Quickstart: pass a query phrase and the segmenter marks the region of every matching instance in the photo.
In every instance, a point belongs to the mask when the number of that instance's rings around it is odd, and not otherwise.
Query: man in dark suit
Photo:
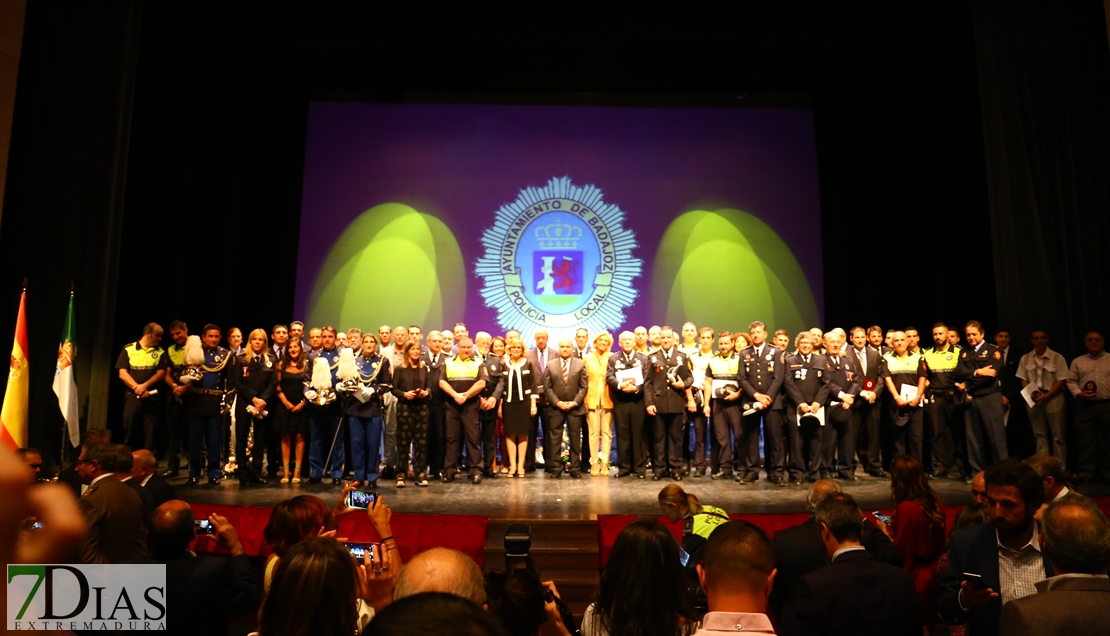
[[[820,478],[822,425],[818,419],[820,412],[824,410],[829,398],[829,390],[825,371],[828,365],[824,356],[813,353],[813,336],[808,332],[800,332],[796,338],[797,354],[787,355],[784,359],[786,379],[785,383],[787,432],[789,443],[790,465],[790,478],[795,485],[801,485],[806,477],[811,481],[816,481]]]
[[[659,481],[668,471],[675,481],[681,481],[684,465],[683,450],[686,440],[683,435],[687,409],[695,408],[690,388],[693,381],[686,354],[677,350],[672,327],[665,326],[660,329],[660,348],[650,354],[645,373],[645,396],[646,414],[654,419],[654,448],[653,479]]]
[[[155,509],[167,501],[177,498],[174,489],[162,478],[156,474],[157,465],[155,456],[148,450],[140,449],[132,452],[133,461],[132,470],[132,478],[140,485],[151,494],[153,507]]]
[[[235,530],[225,518],[214,514],[208,519],[216,531],[214,539],[231,553],[230,557],[196,554],[187,548],[196,537],[194,515],[188,503],[177,499],[162,504],[154,515],[151,528],[152,559],[144,562],[166,564],[166,599],[172,599],[175,616],[166,624],[171,633],[216,635],[228,633],[228,619],[257,610],[262,600],[262,590]]]
[[[794,595],[797,584],[806,574],[828,565],[829,561],[816,520],[812,516],[803,523],[775,532],[773,539],[775,561],[778,571],[769,601],[772,614],[782,617],[782,610]],[[905,561],[898,549],[889,538],[872,523],[864,522],[860,543],[871,555],[881,562],[902,567]],[[810,486],[806,499],[806,507],[811,511],[829,495],[841,492],[840,486],[832,480],[821,480]]]
[[[88,488],[78,501],[85,518],[87,530],[84,540],[78,547],[77,562],[89,564],[121,563],[143,558],[147,551],[147,532],[140,498],[132,489],[119,481],[113,473],[117,459],[115,446],[106,442],[87,443],[82,449],[76,468],[81,480]]]
[[[1043,501],[1043,484],[1034,470],[1015,459],[1007,459],[996,464],[987,470],[985,475],[988,503],[992,521],[955,534],[949,552],[949,568],[942,582],[937,605],[941,617],[950,624],[968,624],[968,634],[987,636],[1000,634],[999,623],[1004,605],[1016,599],[1035,593],[1035,583],[1053,575],[1052,565],[1043,555],[1036,533],[1035,514]],[[974,579],[964,574],[978,575]]]
[[[758,482],[760,469],[759,452],[760,427],[762,423],[765,452],[764,468],[770,481],[784,487],[787,481],[786,468],[786,453],[783,447],[783,392],[785,376],[782,360],[784,351],[766,342],[767,332],[764,322],[756,321],[750,324],[748,332],[753,345],[738,352],[742,366],[739,379],[743,394],[743,401],[760,408],[742,419],[741,434],[737,436],[738,480],[742,483]]]
[[[825,498],[816,508],[815,517],[830,565],[816,570],[802,577],[792,600],[780,617],[782,633],[792,635],[826,634],[840,636],[858,634],[862,636],[887,635],[920,636],[923,632],[920,604],[912,576],[903,569],[877,560],[861,544],[861,534],[865,521],[855,500],[846,493],[834,493]]]
[[[535,451],[539,439],[549,437],[546,405],[548,404],[545,388],[542,384],[543,373],[553,355],[548,345],[549,337],[547,330],[541,328],[534,332],[535,347],[527,351],[526,357],[537,371],[537,375],[534,380],[536,384],[533,389],[533,395],[538,395],[537,414],[532,420],[528,446],[524,461],[525,471],[529,473],[536,469]]]
[[[114,470],[116,478],[122,483],[133,490],[139,497],[141,502],[144,522],[148,522],[155,508],[153,495],[132,477],[134,461],[131,450],[127,445],[116,445],[116,460]]]
[[[851,347],[846,353],[855,359],[859,368],[860,386],[859,398],[854,401],[851,412],[853,421],[852,427],[858,435],[855,445],[863,468],[870,476],[880,478],[889,476],[882,470],[881,455],[881,425],[882,397],[885,387],[881,380],[882,374],[881,370],[882,356],[879,349],[869,346],[866,331],[861,327],[856,326],[851,331]],[[854,473],[854,462],[850,472]]]
[[[448,356],[442,352],[442,336],[437,330],[427,334],[427,350],[422,353],[423,363],[428,367],[431,386],[429,405],[429,423],[427,445],[428,473],[434,476],[441,476],[444,472],[446,453],[446,419],[445,396],[439,384],[443,377],[444,365]]]
[[[846,334],[841,328],[834,328],[825,334],[827,367],[826,372],[830,394],[826,425],[822,433],[822,458],[821,477],[854,481],[854,460],[858,431],[853,427],[854,419],[851,409],[861,390],[859,369],[855,357],[849,353],[841,355],[841,348],[845,345]],[[839,448],[839,461],[835,456]]]
[[[1002,356],[995,346],[985,342],[982,324],[977,321],[969,321],[964,329],[970,346],[959,353],[960,361],[955,377],[972,398],[970,405],[965,412],[966,439],[970,472],[977,473],[998,461],[1009,457],[1004,422],[1004,408],[999,380],[1002,370]]]
[[[558,357],[549,361],[541,380],[545,390],[547,404],[546,435],[547,442],[545,453],[546,474],[552,478],[559,478],[563,466],[560,455],[561,442],[564,429],[569,433],[570,458],[567,470],[572,478],[579,479],[582,435],[582,424],[585,413],[584,401],[588,386],[588,382],[583,361],[574,356],[574,342],[569,339],[562,339],[558,346]]]
[[[1094,502],[1089,500],[1078,502],[1056,502],[1044,512],[1043,532],[1040,538],[1045,553],[1057,575],[1037,583],[1038,593],[1008,603],[1003,610],[999,632],[1008,636],[1067,636],[1102,633],[1110,623],[1110,580],[1107,576],[1107,564],[1110,559],[1110,521]]]
[[[618,479],[634,474],[640,479],[646,478],[646,460],[642,436],[645,413],[643,384],[637,384],[633,377],[638,369],[641,376],[648,363],[645,356],[635,352],[636,338],[632,332],[626,331],[620,334],[618,342],[621,350],[609,356],[606,380],[614,406],[613,413],[618,449]]]

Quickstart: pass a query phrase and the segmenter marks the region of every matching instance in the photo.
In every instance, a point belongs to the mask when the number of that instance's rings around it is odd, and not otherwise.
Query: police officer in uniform
[[[428,403],[429,413],[429,421],[427,435],[427,451],[428,475],[442,477],[444,473],[446,453],[446,399],[439,382],[443,379],[444,364],[448,357],[442,350],[442,335],[437,331],[430,331],[427,336],[427,345],[422,353],[424,364],[428,367],[431,389]]]
[[[966,440],[970,473],[974,475],[1001,460],[1009,458],[1003,419],[1004,413],[1001,390],[998,377],[1003,365],[1001,354],[994,345],[985,342],[982,324],[977,321],[970,321],[964,326],[969,348],[961,350],[959,355],[960,363],[956,371],[956,378],[971,397],[971,401],[965,413]]]
[[[740,356],[733,351],[733,334],[723,330],[718,337],[719,353],[708,361],[702,389],[704,397],[703,414],[710,419],[714,437],[719,448],[720,471],[712,473],[711,478],[716,480],[733,476],[737,482],[743,478],[739,471],[734,473],[734,453],[730,433],[735,435],[737,450],[741,455],[747,446],[746,439],[741,429],[742,420],[741,399],[743,395],[741,388]],[[742,457],[740,465],[746,465]]]
[[[485,366],[473,354],[473,341],[464,336],[458,343],[458,354],[445,361],[439,385],[445,396],[446,436],[446,451],[443,482],[453,481],[457,473],[460,453],[460,435],[465,435],[469,474],[472,483],[476,485],[481,483],[484,456],[479,423],[479,396],[489,379]]]
[[[893,350],[884,356],[884,381],[892,399],[893,443],[895,456],[908,454],[921,461],[923,445],[923,413],[920,407],[923,399],[926,379],[926,369],[924,357],[908,350],[909,340],[904,331],[895,331],[892,335]],[[903,388],[906,384],[916,390],[913,398],[907,400],[903,396]]]
[[[497,445],[496,428],[498,408],[505,386],[503,362],[500,358],[489,351],[493,340],[487,332],[477,332],[475,339],[475,344],[486,371],[487,381],[479,396],[479,420],[483,450],[484,475],[488,478],[497,478],[497,474],[493,469]]]
[[[674,481],[681,481],[683,474],[684,425],[688,409],[695,408],[691,392],[692,376],[688,364],[687,356],[676,349],[673,328],[664,325],[660,330],[660,348],[650,355],[645,375],[645,400],[647,416],[655,416],[654,431],[654,441],[656,462],[653,466],[653,479],[658,481],[669,471]]]
[[[189,431],[189,485],[196,485],[199,481],[202,464],[202,445],[207,459],[207,476],[209,485],[219,485],[221,476],[220,459],[222,443],[223,410],[227,375],[227,366],[231,361],[231,351],[218,345],[223,334],[217,325],[207,323],[202,332],[204,362],[200,367],[201,379],[188,385],[184,398],[184,413],[188,421]]]
[[[379,463],[382,447],[383,414],[382,397],[392,391],[392,368],[389,361],[381,355],[376,334],[368,333],[360,338],[360,353],[355,358],[359,387],[348,403],[346,410],[351,440],[351,456],[354,479],[367,488],[376,488],[379,476]]]
[[[310,484],[321,483],[326,467],[331,467],[332,484],[339,484],[343,475],[344,437],[340,430],[342,423],[342,406],[338,400],[322,405],[313,402],[316,392],[311,386],[312,370],[318,357],[328,362],[333,387],[338,386],[337,375],[339,352],[335,345],[337,333],[334,327],[326,326],[319,329],[320,349],[312,351],[307,356],[306,377],[306,406],[309,412],[309,434]],[[311,335],[315,332],[315,328],[309,331]],[[332,455],[327,455],[330,449]]]
[[[179,473],[183,441],[187,435],[188,427],[183,408],[183,398],[188,386],[179,383],[180,376],[184,368],[184,350],[188,337],[187,325],[183,321],[175,320],[169,324],[169,334],[174,343],[167,348],[166,354],[169,367],[168,371],[164,376],[164,381],[170,389],[166,404],[166,414],[168,443],[167,448],[167,469],[161,477],[177,477]]]
[[[256,329],[249,334],[246,348],[228,366],[228,382],[229,394],[235,392],[236,430],[235,456],[237,461],[240,487],[245,487],[254,484],[265,485],[266,481],[262,474],[262,458],[269,429],[268,404],[274,400],[273,376],[275,369],[275,361],[267,345],[265,330]],[[253,444],[249,464],[247,458],[247,445],[253,424]],[[261,413],[268,413],[262,418]]]
[[[825,372],[829,365],[824,356],[813,352],[814,335],[810,332],[802,332],[797,335],[795,342],[797,353],[784,356],[787,430],[789,445],[791,481],[796,485],[801,485],[806,477],[812,482],[819,480],[822,463],[821,450],[822,426],[811,417],[803,417],[809,415],[816,415],[827,405],[830,391]]]
[[[845,345],[846,334],[841,328],[834,328],[825,334],[827,367],[826,374],[830,394],[826,425],[822,433],[822,478],[831,478],[835,475],[838,479],[854,481],[854,459],[858,432],[854,427],[855,419],[851,410],[861,391],[860,374],[857,360],[849,350],[840,356],[841,348]],[[833,457],[839,450],[839,460]]]
[[[646,478],[646,459],[644,451],[643,435],[645,414],[643,384],[636,384],[633,379],[626,377],[618,379],[617,374],[639,368],[641,375],[648,363],[646,357],[635,351],[636,337],[632,332],[627,331],[620,333],[619,340],[620,351],[609,356],[606,374],[606,380],[614,406],[613,417],[615,423],[618,449],[618,469],[617,478],[626,477],[633,473],[640,479]]]
[[[125,444],[135,449],[142,448],[155,451],[154,430],[158,415],[158,404],[151,392],[162,380],[166,372],[167,360],[163,349],[159,346],[163,333],[162,327],[156,323],[149,323],[144,327],[141,339],[126,345],[117,360],[116,366],[121,380],[128,389],[124,395],[123,425],[126,436]],[[141,424],[143,446],[136,443]]]
[[[715,335],[712,328],[703,327],[698,334],[698,347],[692,352],[688,353],[688,361],[692,374],[691,395],[694,401],[695,410],[690,413],[691,423],[694,429],[695,439],[693,456],[690,465],[691,474],[695,477],[712,474],[720,471],[720,448],[712,432],[707,432],[708,417],[704,411],[706,404],[704,389],[704,377],[710,360],[715,354],[712,348]],[[710,460],[707,466],[706,453],[707,443],[710,447]]]
[[[931,464],[934,478],[947,478],[950,468],[963,479],[970,477],[969,469],[964,465],[965,449],[962,413],[957,413],[955,372],[960,362],[960,347],[949,343],[947,335],[949,330],[944,323],[936,323],[932,328],[933,347],[924,351],[928,382],[925,416],[931,433]]]
[[[742,451],[747,459],[746,474],[741,478],[741,482],[758,482],[760,465],[758,448],[760,427],[762,423],[765,452],[764,467],[771,482],[783,487],[787,484],[786,467],[786,454],[783,447],[783,396],[785,377],[783,362],[784,351],[766,342],[767,332],[765,324],[759,321],[750,323],[749,332],[752,345],[739,353],[743,363],[740,380],[745,402],[756,408],[756,412],[744,418],[743,427],[746,446]]]

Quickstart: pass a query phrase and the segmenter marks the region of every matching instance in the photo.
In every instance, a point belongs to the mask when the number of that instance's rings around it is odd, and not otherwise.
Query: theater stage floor
[[[478,486],[461,479],[449,484],[434,482],[426,489],[411,485],[399,490],[390,482],[381,481],[377,490],[395,512],[473,514],[511,518],[576,518],[608,514],[657,514],[659,510],[656,497],[662,487],[673,482],[669,478],[655,483],[649,476],[644,480],[584,476],[576,481],[565,474],[557,480],[547,479],[541,470],[522,478],[485,479]],[[719,506],[733,513],[805,513],[804,501],[809,486],[778,487],[767,482],[742,486],[730,480],[715,481],[704,478],[686,478],[680,484],[686,491],[697,495],[703,503]],[[185,487],[183,479],[170,479],[180,497],[190,502],[271,507],[283,499],[300,494],[311,494],[323,498],[331,506],[341,488],[328,484],[283,486],[272,481],[267,485],[240,489],[236,480],[226,480],[218,487],[207,486]],[[861,476],[857,482],[840,482],[845,491],[855,496],[864,510],[891,508],[889,480]],[[946,505],[965,505],[971,500],[970,487],[957,480],[939,480],[932,483]]]

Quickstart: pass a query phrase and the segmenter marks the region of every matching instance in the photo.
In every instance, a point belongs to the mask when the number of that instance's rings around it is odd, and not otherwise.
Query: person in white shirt
[[[1086,334],[1085,342],[1088,352],[1072,361],[1066,382],[1068,389],[1075,398],[1076,417],[1074,423],[1077,442],[1080,446],[1078,454],[1079,470],[1085,477],[1095,477],[1110,482],[1110,458],[1106,457],[1110,449],[1110,358],[1105,353],[1105,341],[1101,333],[1092,331]]]
[[[707,540],[702,560],[697,566],[699,582],[707,597],[709,612],[705,615],[695,636],[709,636],[722,633],[741,634],[775,634],[774,629],[767,615],[768,600],[777,572],[774,566],[773,546],[765,531],[747,521],[735,520],[718,526]]]
[[[1033,384],[1032,397],[1035,405],[1028,407],[1029,418],[1036,440],[1036,454],[1050,454],[1066,467],[1067,458],[1065,424],[1066,418],[1063,388],[1067,372],[1067,363],[1062,355],[1048,348],[1049,338],[1045,330],[1037,330],[1032,333],[1031,341],[1035,349],[1021,357],[1015,377],[1021,380],[1023,390]]]

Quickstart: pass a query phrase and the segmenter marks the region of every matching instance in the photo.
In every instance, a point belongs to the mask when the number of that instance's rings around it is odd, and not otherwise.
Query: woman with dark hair
[[[282,484],[292,483],[299,484],[304,450],[304,437],[307,432],[307,415],[305,411],[304,384],[306,365],[306,359],[299,339],[290,339],[284,355],[277,364],[274,376],[274,387],[280,403],[274,410],[272,425],[274,431],[281,434],[281,441],[283,472]],[[290,480],[290,452],[295,438],[295,469]]]
[[[358,373],[359,388],[349,401],[346,409],[351,441],[351,456],[355,480],[364,484],[366,488],[373,489],[377,487],[379,459],[381,454],[382,421],[382,395],[391,391],[392,385],[390,362],[379,354],[377,335],[368,332],[362,339],[362,348],[355,360]]]
[[[404,488],[409,464],[409,450],[411,445],[413,458],[412,465],[417,485],[423,487],[429,486],[425,472],[427,468],[426,454],[429,419],[428,399],[432,386],[431,373],[423,361],[419,340],[409,340],[404,346],[402,352],[402,365],[393,371],[393,393],[397,400],[397,459],[396,488]]]
[[[553,596],[557,596],[553,583],[542,583],[536,574],[526,569],[512,569],[505,571],[492,571],[485,573],[486,606],[491,614],[498,618],[501,624],[511,636],[538,636],[542,623],[549,622],[561,634],[569,634],[560,617],[558,608],[553,599],[549,602],[546,597],[547,591],[551,590]]]
[[[697,631],[690,600],[686,593],[683,567],[679,559],[679,547],[669,530],[655,519],[642,518],[627,525],[617,538],[601,578],[597,600],[585,610],[581,632],[583,636],[686,636]]]
[[[712,533],[717,527],[730,521],[727,512],[718,507],[703,505],[697,496],[686,492],[676,484],[670,484],[662,489],[658,496],[658,501],[665,517],[672,522],[684,521],[684,531],[681,548],[686,552],[687,560],[685,566],[687,573],[696,577],[696,565],[700,561],[705,544]]]
[[[301,542],[289,550],[281,560],[274,573],[272,582],[259,613],[259,636],[315,636],[319,635],[352,636],[360,631],[359,574],[354,561],[345,547],[333,538],[315,537]]]
[[[274,508],[263,532],[263,537],[273,551],[267,562],[264,574],[264,589],[269,589],[274,570],[280,558],[295,545],[311,537],[316,536],[329,530],[328,525],[332,518],[331,512],[320,498],[309,495],[303,495],[280,501]]]
[[[903,556],[905,569],[913,576],[921,604],[923,619],[927,625],[935,622],[935,605],[939,589],[933,577],[933,571],[945,548],[946,519],[940,498],[929,484],[929,479],[921,462],[913,456],[903,455],[894,459],[891,468],[891,491],[895,508],[888,534]]]

